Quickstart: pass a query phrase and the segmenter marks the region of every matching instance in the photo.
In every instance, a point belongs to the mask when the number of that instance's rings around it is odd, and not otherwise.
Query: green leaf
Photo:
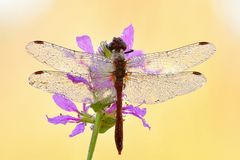
[[[112,116],[114,115],[109,115],[105,114],[102,118],[101,127],[100,125],[99,133],[104,133],[109,129],[113,127],[115,125],[116,121],[115,117]]]
[[[107,58],[111,58],[112,53],[111,52],[107,47],[107,43],[105,42],[103,42],[100,44],[103,51],[105,57]]]
[[[108,98],[110,97],[106,98],[102,100],[96,102],[91,105],[91,108],[96,112],[100,111],[101,110],[102,110],[110,105],[111,105],[112,101],[112,98]]]

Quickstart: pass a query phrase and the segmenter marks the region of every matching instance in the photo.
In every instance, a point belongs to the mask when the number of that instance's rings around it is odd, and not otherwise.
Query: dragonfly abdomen
[[[115,87],[117,94],[117,99],[116,104],[117,108],[116,113],[116,117],[115,134],[115,143],[119,154],[121,154],[121,153],[123,146],[123,126],[122,109],[122,95],[123,81],[116,81],[115,83]]]
[[[122,96],[123,84],[123,80],[126,74],[126,61],[122,58],[119,57],[114,60],[115,69],[114,73],[115,79],[115,87],[117,94],[117,99],[116,104],[117,108],[116,113],[116,117],[115,134],[115,141],[117,149],[120,155],[123,147],[123,126],[122,109]]]

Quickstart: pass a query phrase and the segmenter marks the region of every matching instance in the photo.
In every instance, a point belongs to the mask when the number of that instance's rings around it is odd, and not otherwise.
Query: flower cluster
[[[101,109],[104,113],[102,120],[102,124],[99,132],[103,133],[113,126],[115,125],[116,104],[112,101],[104,101],[106,100],[98,101],[87,98],[83,102],[81,111],[79,111],[76,105],[70,100],[63,95],[58,94],[54,94],[53,99],[58,106],[62,109],[68,112],[72,112],[76,114],[75,117],[68,115],[63,115],[61,114],[58,116],[50,118],[47,115],[48,122],[55,124],[60,124],[75,123],[77,124],[75,128],[69,136],[72,137],[84,132],[85,126],[89,123],[94,125],[95,119],[95,115],[92,115],[88,112],[91,107],[95,112]],[[90,81],[82,77],[77,77],[67,73],[68,80],[69,79],[74,83],[82,83],[88,86],[89,90],[94,91],[94,89],[101,90],[104,92],[104,88],[113,87],[113,82],[108,79],[103,79],[99,78],[98,81]],[[103,54],[103,56],[108,57],[108,50],[104,47],[106,46],[106,42],[101,43],[101,46],[99,47],[97,52],[94,52],[93,46],[90,37],[86,35],[82,35],[84,36],[77,37],[76,40],[79,47],[87,54]],[[132,50],[133,43],[134,39],[134,30],[132,24],[123,30],[121,37],[125,43],[126,43],[127,47],[126,51],[132,51],[124,56],[126,60],[130,59],[134,57],[143,55],[143,52],[139,50]],[[149,124],[145,121],[144,117],[146,114],[146,108],[140,108],[140,105],[136,106],[127,104],[123,106],[122,114],[127,115],[132,115],[138,118],[142,121],[144,127],[150,128]],[[102,67],[106,69],[108,67],[102,66],[99,64],[95,63],[95,65],[87,66],[90,71],[90,80],[94,76],[101,76],[101,71]],[[145,64],[140,63],[136,65],[142,66]]]

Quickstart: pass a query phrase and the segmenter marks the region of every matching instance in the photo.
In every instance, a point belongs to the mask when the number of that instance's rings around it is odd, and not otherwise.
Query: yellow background
[[[102,40],[110,40],[114,36],[118,36],[126,26],[132,23],[135,29],[135,39],[134,48],[148,52],[161,51],[175,48],[198,41],[210,41],[216,45],[217,52],[210,60],[192,69],[204,73],[208,79],[208,83],[198,91],[157,105],[147,106],[148,112],[145,120],[152,126],[151,130],[144,128],[139,120],[133,117],[127,117],[124,126],[124,149],[122,155],[118,156],[115,148],[112,129],[105,134],[99,136],[96,150],[93,159],[128,160],[204,160],[240,160],[240,98],[239,94],[240,86],[240,71],[239,67],[240,53],[240,28],[232,27],[236,23],[228,17],[219,1],[209,0],[171,0],[167,1],[157,0],[140,1],[136,0],[124,0],[116,1],[104,0],[100,1],[82,0],[70,1],[60,0],[51,2],[48,6],[34,6],[44,9],[34,16],[35,7],[21,18],[21,12],[1,15],[5,20],[0,20],[0,66],[1,70],[0,99],[0,160],[78,160],[86,159],[87,151],[91,133],[88,128],[83,134],[73,138],[67,137],[75,126],[70,124],[65,126],[48,124],[45,117],[46,114],[53,116],[64,112],[54,104],[49,93],[45,93],[30,86],[27,79],[33,71],[51,68],[40,63],[27,54],[24,48],[29,41],[36,40],[44,40],[78,50],[75,40],[76,35],[88,34],[92,39],[95,49]],[[9,6],[9,10],[13,7],[18,8],[14,3]]]

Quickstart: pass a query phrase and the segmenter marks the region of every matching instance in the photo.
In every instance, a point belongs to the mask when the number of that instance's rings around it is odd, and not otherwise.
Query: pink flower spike
[[[92,54],[94,53],[94,51],[90,37],[86,35],[82,35],[84,36],[76,37],[76,39],[77,43],[80,48],[84,51]]]
[[[59,94],[54,94],[52,97],[55,103],[61,108],[66,111],[70,112],[74,112],[78,113],[79,112],[75,104],[70,100]]]
[[[81,118],[77,118],[67,115],[60,115],[52,118],[48,118],[50,117],[46,116],[48,120],[49,123],[56,124],[64,124],[64,125],[68,123],[77,123],[80,119]]]
[[[121,37],[126,44],[127,46],[126,52],[127,51],[129,50],[132,49],[134,40],[134,29],[132,25],[132,24],[130,25],[123,30]]]
[[[79,123],[72,132],[69,136],[69,137],[73,137],[83,132],[84,132],[85,128],[85,123]]]

